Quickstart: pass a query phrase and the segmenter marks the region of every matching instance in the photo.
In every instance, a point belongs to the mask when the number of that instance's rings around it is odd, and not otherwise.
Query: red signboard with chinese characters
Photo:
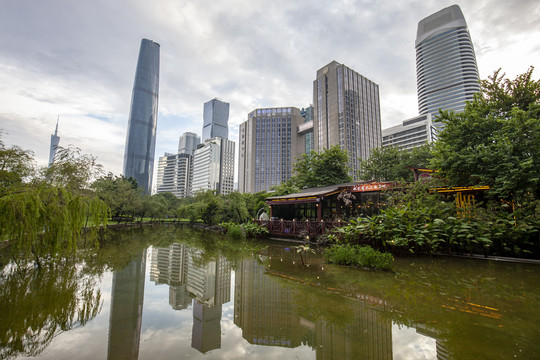
[[[378,182],[380,183],[375,183],[359,184],[354,186],[351,190],[351,192],[361,192],[378,191],[383,190],[388,188],[393,184],[389,182]]]

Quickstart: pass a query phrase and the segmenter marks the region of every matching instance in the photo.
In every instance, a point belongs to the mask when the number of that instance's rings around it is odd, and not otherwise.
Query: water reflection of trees
[[[0,307],[2,311],[0,325],[0,359],[9,359],[20,355],[31,356],[39,355],[58,334],[84,325],[100,312],[102,304],[101,290],[96,290],[96,277],[85,275],[78,266],[68,261],[61,261],[57,263],[49,262],[42,264],[42,268],[38,271],[32,267],[4,268],[1,274],[0,285]]]
[[[293,294],[291,305],[300,317],[318,326],[321,321],[335,329],[357,327],[355,311],[362,314],[367,307],[380,324],[387,323],[402,325],[416,329],[417,333],[429,336],[437,341],[437,349],[457,358],[499,357],[502,351],[506,356],[531,357],[539,333],[535,321],[531,319],[531,314],[536,314],[540,293],[538,289],[538,271],[526,264],[506,264],[475,260],[447,258],[414,258],[399,259],[394,273],[365,271],[317,263],[315,254],[309,268],[297,263],[292,252],[283,252],[282,247],[269,248],[260,261],[265,274]]]

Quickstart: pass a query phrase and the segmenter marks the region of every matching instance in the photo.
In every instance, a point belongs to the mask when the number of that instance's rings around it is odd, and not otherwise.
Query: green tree
[[[42,174],[45,180],[56,186],[63,186],[72,191],[80,191],[89,189],[91,181],[101,175],[103,171],[102,165],[98,163],[95,156],[87,154],[82,154],[80,149],[75,147],[70,146],[66,148],[59,147],[57,151],[56,155],[52,164],[42,170]]]
[[[380,181],[405,181],[410,182],[414,180],[414,173],[407,167],[418,167],[422,168],[429,167],[430,161],[433,156],[432,151],[432,147],[429,143],[409,150],[401,150],[396,147],[375,148],[371,150],[370,158],[362,163],[362,175],[364,179]]]
[[[295,184],[295,180],[296,179],[292,178],[284,182],[271,188],[272,192],[267,196],[281,196],[298,192],[301,189]]]
[[[108,209],[106,204],[91,194],[80,192],[84,182],[77,182],[80,186],[70,186],[74,183],[66,174],[65,181],[56,180],[52,182],[31,176],[30,165],[33,161],[32,154],[17,147],[7,148],[1,142],[0,149],[5,151],[0,152],[0,164],[8,164],[4,168],[4,172],[0,173],[0,181],[2,188],[0,195],[0,236],[10,239],[10,246],[14,258],[17,262],[21,256],[33,257],[38,264],[43,257],[75,252],[82,237],[82,230],[86,225],[91,224],[90,230],[91,236],[94,240],[100,224],[106,223]]]
[[[348,175],[349,168],[348,165],[348,155],[346,151],[335,145],[318,153],[312,150],[311,154],[305,154],[301,156],[294,166],[294,170],[296,174],[293,178],[293,183],[301,189],[315,187],[320,187],[348,182],[353,179]]]
[[[91,186],[97,196],[109,206],[112,217],[128,216],[133,217],[136,211],[140,206],[142,196],[137,186],[137,182],[132,178],[126,178],[122,176],[114,176],[111,172],[109,174],[94,181]]]
[[[165,205],[165,208],[162,214],[158,215],[163,218],[167,217],[171,217],[174,218],[176,215],[176,211],[178,207],[179,207],[181,202],[179,200],[173,193],[169,192],[166,192],[162,193],[158,193],[153,196],[163,201]]]
[[[0,136],[0,196],[8,191],[14,191],[26,181],[30,177],[35,173],[35,166],[32,151],[24,150],[17,146],[6,147]]]
[[[221,210],[221,217],[220,221],[224,222],[228,221],[238,223],[243,223],[250,220],[250,215],[247,208],[245,200],[239,192],[233,192],[223,197],[223,206]]]
[[[482,80],[482,92],[476,96],[472,102],[468,103],[463,113],[441,112],[439,119],[445,126],[436,145],[434,164],[441,172],[442,176],[448,179],[451,185],[462,186],[481,184],[491,186],[490,193],[493,198],[511,199],[518,202],[528,197],[540,198],[540,81],[532,79],[532,67],[525,73],[520,75],[513,81],[508,79],[498,70],[486,80]]]

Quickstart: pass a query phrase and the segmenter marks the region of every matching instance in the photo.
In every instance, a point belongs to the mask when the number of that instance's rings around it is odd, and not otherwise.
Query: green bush
[[[224,222],[219,225],[224,228],[226,233],[230,236],[234,238],[238,238],[246,236],[252,238],[256,237],[260,237],[268,234],[268,230],[266,227],[260,226],[257,224],[251,223],[237,224],[233,222]]]
[[[329,263],[351,266],[356,266],[364,268],[387,270],[392,270],[394,259],[391,253],[382,253],[368,246],[347,245],[335,245],[325,250],[325,257]]]
[[[241,225],[241,226],[245,232],[247,237],[258,237],[265,236],[269,233],[267,228],[254,223],[245,223]]]
[[[238,225],[232,224],[234,225],[230,226],[227,232],[227,235],[232,238],[235,239],[239,239],[244,237],[245,235],[244,231],[240,225]]]

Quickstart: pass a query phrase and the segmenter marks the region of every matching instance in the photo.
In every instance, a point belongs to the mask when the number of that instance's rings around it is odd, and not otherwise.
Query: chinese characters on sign
[[[391,183],[387,182],[383,183],[373,183],[356,185],[352,188],[351,192],[361,192],[376,191],[385,189],[391,186]]]

